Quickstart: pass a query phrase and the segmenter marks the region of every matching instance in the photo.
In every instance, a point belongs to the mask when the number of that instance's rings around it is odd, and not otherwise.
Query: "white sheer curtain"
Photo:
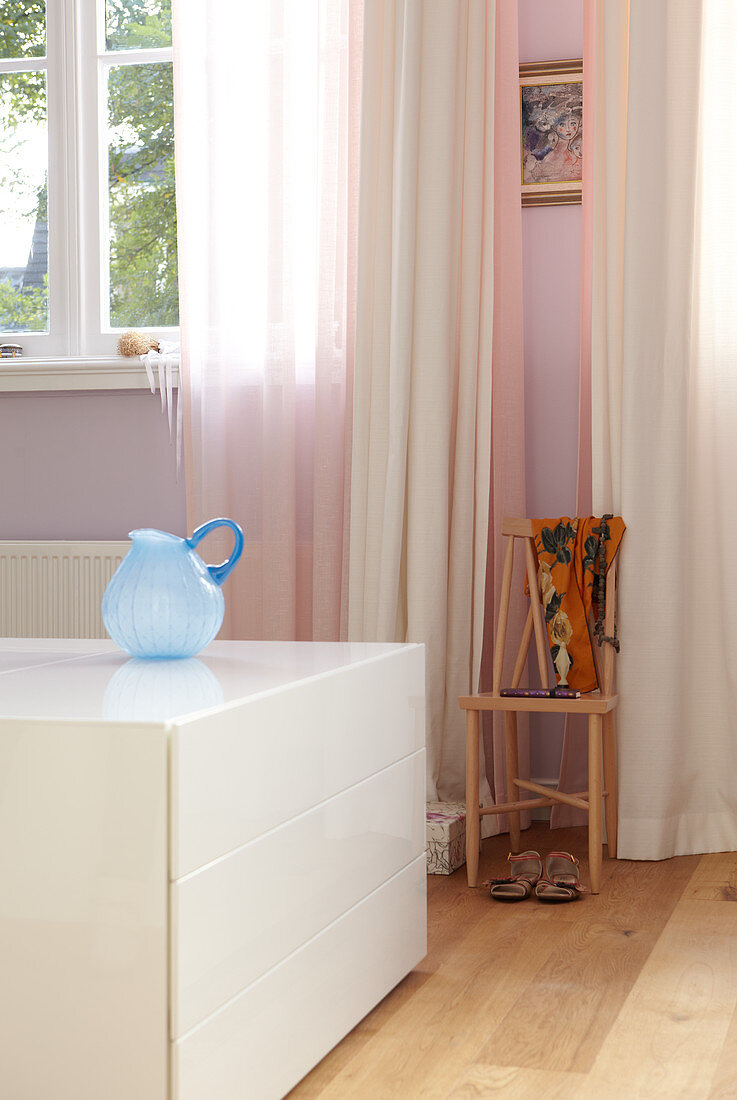
[[[224,637],[337,638],[340,632],[343,579],[345,474],[354,334],[355,234],[362,5],[354,0],[203,0],[176,5],[174,24],[175,119],[185,458],[189,528],[208,518],[226,514],[244,525],[247,551],[227,586]]]
[[[677,854],[737,849],[737,604],[733,560],[737,540],[734,471],[737,467],[737,220],[734,197],[737,149],[729,134],[737,100],[734,58],[737,47],[737,6],[730,0],[635,0],[619,6],[596,0],[597,39],[596,126],[597,165],[593,257],[593,347],[592,351],[594,510],[621,512],[628,526],[622,557],[620,608],[622,651],[619,658],[620,810],[619,856],[654,860]]]

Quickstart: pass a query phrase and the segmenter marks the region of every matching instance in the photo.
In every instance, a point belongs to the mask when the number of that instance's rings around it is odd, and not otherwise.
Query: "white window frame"
[[[25,360],[68,360],[71,373],[77,379],[85,359],[100,363],[109,356],[113,369],[121,363],[116,354],[117,337],[124,330],[108,325],[109,257],[107,230],[108,176],[106,134],[106,97],[107,73],[113,65],[172,61],[172,48],[105,51],[105,0],[47,0],[47,54],[45,58],[0,59],[0,72],[47,71],[48,146],[49,333],[0,333],[0,342],[21,343]],[[179,328],[142,329],[157,339],[179,340]],[[142,386],[145,382],[145,372],[141,366]],[[16,372],[22,362],[14,360]]]

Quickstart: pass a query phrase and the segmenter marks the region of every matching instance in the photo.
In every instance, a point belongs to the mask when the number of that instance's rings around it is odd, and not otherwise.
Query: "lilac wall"
[[[526,207],[522,212],[523,248],[526,436],[526,463],[528,515],[575,515],[577,453],[581,257],[581,206],[550,207]],[[535,61],[580,58],[583,52],[583,0],[518,0],[520,61]],[[553,716],[534,716],[531,725],[531,771],[538,779],[558,776],[563,721]]]
[[[144,391],[127,393],[23,394],[0,394],[0,539],[122,539],[134,528],[149,526],[185,535],[184,472],[177,483],[175,452],[169,441],[167,420],[161,415],[159,397]]]

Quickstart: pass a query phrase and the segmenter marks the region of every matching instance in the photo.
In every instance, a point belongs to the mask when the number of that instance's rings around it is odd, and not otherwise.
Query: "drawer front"
[[[424,854],[183,1038],[172,1044],[172,1100],[241,1100],[246,1096],[265,1100],[280,1099],[422,959],[426,952],[426,868]]]
[[[414,752],[424,747],[424,646],[408,646],[385,655],[258,696],[231,709],[183,724],[172,732],[171,835],[170,877],[175,880],[226,854]]]
[[[172,945],[172,1038],[179,1037],[265,973],[424,852],[425,751],[420,751],[211,865],[171,885]]]

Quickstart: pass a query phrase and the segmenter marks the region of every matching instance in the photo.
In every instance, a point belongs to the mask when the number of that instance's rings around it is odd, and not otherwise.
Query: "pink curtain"
[[[345,543],[354,318],[358,139],[362,4],[356,0],[263,0],[257,5],[235,0],[205,0],[197,5],[178,5],[174,30],[175,109],[185,455],[189,528],[217,515],[231,516],[245,528],[247,550],[226,586],[226,613],[221,638],[328,639],[340,637]],[[211,536],[208,561],[229,552]]]
[[[594,170],[595,64],[595,13],[591,4],[584,4],[583,176],[582,197],[582,268],[578,452],[576,511],[579,516],[592,515],[592,433],[591,416],[592,286],[594,196],[593,181]],[[559,789],[571,792],[585,790],[588,786],[588,731],[587,718],[567,716],[565,724],[560,772]],[[551,809],[551,828],[586,825],[588,819],[584,811],[560,804]]]
[[[503,516],[526,516],[522,278],[522,235],[519,168],[520,118],[519,83],[518,4],[505,1],[496,5],[495,67],[494,202],[494,268],[490,522],[488,550],[484,652],[482,657],[481,690],[490,690],[495,626],[501,587],[506,540],[500,533]],[[484,735],[487,775],[495,802],[506,801],[503,715],[485,716]],[[523,592],[523,577],[521,568],[514,582],[509,624],[510,637],[521,635],[527,610]],[[529,774],[529,736],[527,722],[519,716],[520,773]],[[502,833],[509,828],[505,817],[490,818]]]

